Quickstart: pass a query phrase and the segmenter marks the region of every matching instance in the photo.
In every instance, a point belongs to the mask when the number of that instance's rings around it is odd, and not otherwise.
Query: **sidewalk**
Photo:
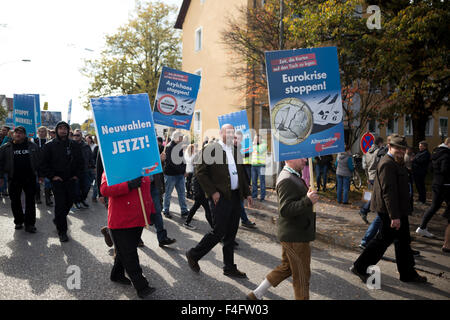
[[[334,245],[360,252],[361,250],[358,246],[369,225],[362,220],[359,214],[359,208],[364,202],[356,202],[349,205],[341,205],[334,201],[325,198],[315,205],[315,209],[317,213],[316,228],[316,239]],[[416,265],[416,269],[423,272],[424,274],[429,273],[450,280],[450,255],[442,253],[441,249],[444,239],[444,234],[447,223],[447,219],[442,217],[443,207],[437,212],[428,225],[428,230],[437,237],[433,239],[429,239],[415,234],[415,231],[420,224],[423,214],[430,204],[428,201],[426,205],[415,202],[413,215],[409,218],[412,241],[412,248],[420,251],[420,256],[415,257]],[[258,220],[270,220],[276,226],[277,214],[277,199],[274,190],[267,190],[266,201],[262,202],[256,201],[254,208],[246,209],[251,220],[256,220],[258,225]],[[394,247],[392,244],[388,249],[384,257],[385,260],[395,262],[395,256]],[[368,216],[369,223],[374,219],[375,213],[370,212]],[[273,228],[276,235],[276,227]]]

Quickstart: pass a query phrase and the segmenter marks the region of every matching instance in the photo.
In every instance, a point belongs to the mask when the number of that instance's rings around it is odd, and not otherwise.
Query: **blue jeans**
[[[165,214],[169,213],[170,203],[172,195],[173,189],[175,188],[178,195],[178,199],[182,214],[187,213],[188,211],[185,198],[185,180],[184,175],[180,175],[172,176],[164,175],[165,183],[165,192],[163,204],[163,211]]]
[[[244,202],[242,199],[241,204],[241,219],[243,223],[245,223],[249,222],[249,220],[246,213],[244,206]]]
[[[260,192],[261,200],[265,199],[266,192],[265,187],[265,166],[252,166],[251,169],[252,190],[252,198],[257,198],[258,196],[258,179],[259,177],[260,187]]]
[[[382,221],[379,215],[377,213],[377,215],[368,228],[364,236],[361,241],[361,244],[365,246],[375,237],[379,230],[381,225]]]
[[[327,178],[328,165],[321,165],[317,164],[316,167],[316,171],[317,176],[316,180],[318,188],[320,189],[320,186],[322,186],[324,190],[326,188]],[[323,180],[323,184],[321,184],[321,180]]]
[[[92,198],[95,199],[98,197],[98,191],[96,175],[96,169],[90,169],[90,177],[91,181],[90,183],[92,186],[93,187],[93,191]],[[92,185],[92,181],[93,181],[93,185]]]
[[[8,175],[6,174],[4,174],[3,179],[4,179],[4,183],[0,188],[0,192],[5,193],[8,191]]]
[[[52,187],[51,181],[47,178],[44,178],[44,188],[47,189],[51,189]]]
[[[164,228],[163,219],[161,214],[161,210],[160,193],[158,188],[153,186],[151,188],[151,193],[152,201],[153,201],[156,213],[153,216],[154,220],[152,221],[155,227],[157,235],[158,242],[160,242],[165,239],[167,238],[167,232]]]
[[[370,212],[370,206],[371,202],[369,199],[360,209],[360,213],[366,215]],[[369,190],[372,190],[373,188],[374,180],[369,180]]]
[[[348,195],[350,187],[350,177],[345,176],[337,175],[337,200],[340,204],[342,202],[347,203],[348,201]]]
[[[89,192],[91,186],[92,180],[90,180],[90,171],[85,171],[83,172],[82,172],[79,178],[80,179],[75,180],[75,202],[80,203],[78,202],[85,201]]]

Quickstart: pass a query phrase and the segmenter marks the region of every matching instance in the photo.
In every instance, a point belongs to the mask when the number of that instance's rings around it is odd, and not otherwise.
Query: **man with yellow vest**
[[[255,199],[258,197],[258,178],[260,183],[260,202],[264,201],[266,192],[265,187],[265,170],[267,147],[267,143],[257,134],[254,139],[253,146],[253,152],[251,158],[251,169],[252,191],[252,198]]]

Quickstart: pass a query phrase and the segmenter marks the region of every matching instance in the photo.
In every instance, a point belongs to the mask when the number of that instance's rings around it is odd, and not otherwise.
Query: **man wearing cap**
[[[14,217],[15,229],[22,229],[25,222],[25,231],[32,233],[36,232],[35,224],[36,220],[35,198],[36,186],[36,172],[38,168],[39,160],[38,147],[33,142],[28,141],[26,131],[23,126],[19,126],[14,129],[13,140],[7,143],[0,148],[0,185],[4,185],[7,182],[3,178],[4,174],[8,173],[9,190],[11,202],[11,206]],[[25,194],[25,200],[26,206],[24,215],[21,200],[22,190]]]
[[[83,161],[80,146],[68,138],[70,127],[66,122],[60,121],[55,128],[56,134],[56,138],[46,143],[43,152],[43,157],[41,165],[41,170],[45,177],[51,180],[53,187],[53,191],[55,199],[55,219],[53,220],[56,226],[58,233],[61,242],[68,242],[67,231],[67,216],[73,204],[75,193],[75,180],[80,178],[83,167]]]
[[[388,146],[388,152],[380,161],[377,167],[371,201],[371,210],[377,212],[382,222],[381,228],[376,237],[369,242],[366,248],[350,269],[355,274],[359,276],[363,282],[367,282],[368,277],[367,270],[369,266],[376,265],[383,256],[389,246],[394,242],[397,267],[400,277],[400,281],[407,282],[423,283],[427,281],[426,277],[420,276],[414,268],[414,259],[410,244],[410,239],[408,215],[412,212],[411,204],[409,200],[410,194],[408,175],[404,162],[404,157],[407,146],[405,137],[395,134],[391,136]]]

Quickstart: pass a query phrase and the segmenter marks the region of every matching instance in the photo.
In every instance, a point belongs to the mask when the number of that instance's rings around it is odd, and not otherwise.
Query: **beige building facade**
[[[224,1],[202,0],[184,0],[175,27],[182,30],[182,43],[183,49],[182,70],[188,72],[201,75],[202,79],[193,117],[191,132],[196,141],[203,141],[204,137],[213,138],[218,138],[218,116],[229,113],[240,111],[246,107],[245,96],[232,88],[236,86],[235,81],[226,76],[232,54],[221,42],[220,35],[225,24],[228,16],[237,14],[237,8],[246,4],[246,0],[230,0]]]

